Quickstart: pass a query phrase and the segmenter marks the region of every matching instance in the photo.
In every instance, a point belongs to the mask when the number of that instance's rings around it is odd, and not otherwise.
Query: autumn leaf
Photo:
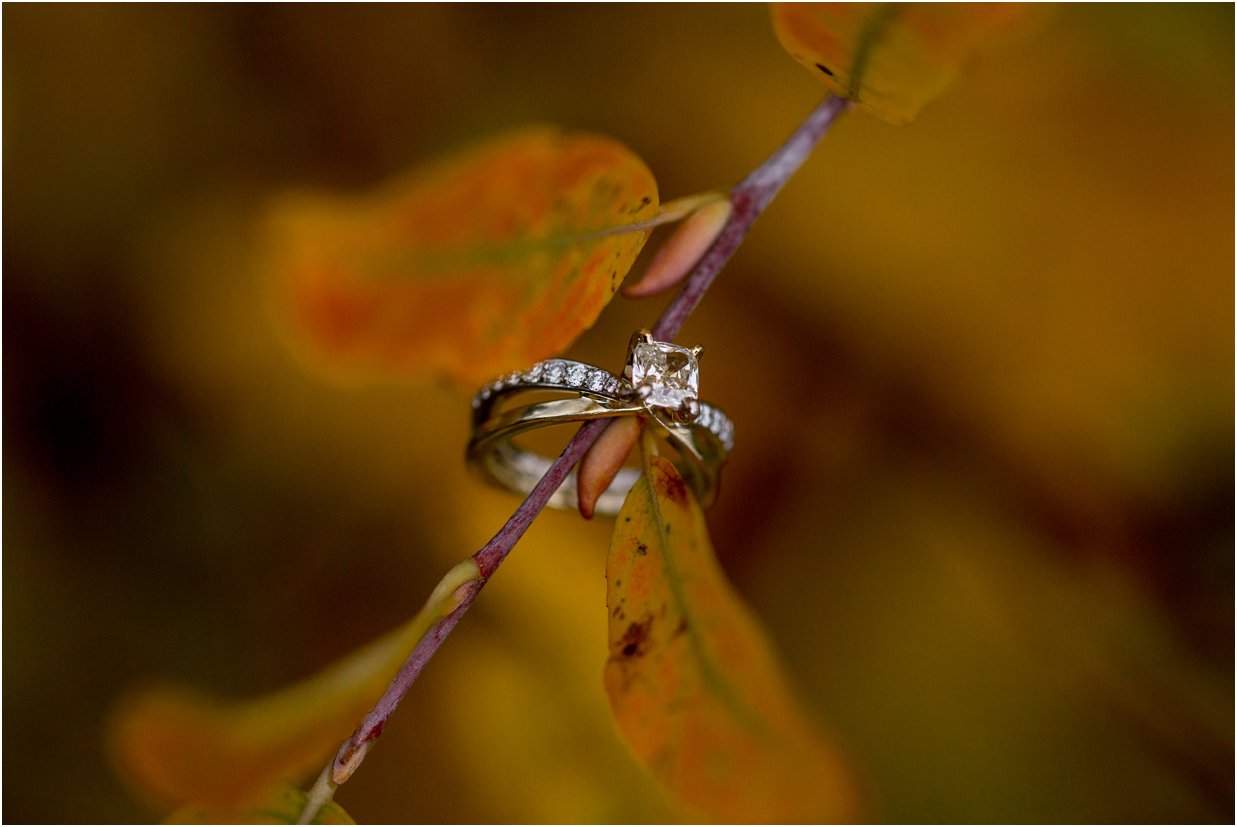
[[[609,487],[639,438],[641,430],[641,420],[636,417],[621,417],[613,420],[589,449],[578,466],[576,483],[579,513],[586,519],[594,517],[597,500]]]
[[[1018,4],[894,3],[774,3],[772,11],[774,28],[781,44],[793,57],[838,94],[855,102],[859,107],[895,125],[907,124],[951,83],[964,63],[986,42],[1025,12]]]
[[[642,298],[666,291],[684,279],[713,244],[725,226],[733,210],[733,205],[728,197],[706,204],[690,215],[676,231],[661,245],[649,266],[637,281],[622,290],[625,298]]]
[[[850,774],[837,755],[816,736],[811,722],[799,706],[759,624],[732,589],[715,560],[701,512],[684,481],[669,460],[646,456],[646,471],[629,494],[618,519],[607,562],[610,655],[605,670],[605,685],[618,727],[637,759],[675,794],[710,821],[762,823],[848,821],[857,816],[857,797]]]
[[[649,228],[621,229],[658,215],[658,194],[653,176],[640,159],[611,138],[544,127],[514,132],[395,180],[371,195],[351,198],[305,195],[285,197],[270,213],[264,259],[278,310],[296,350],[311,366],[339,378],[447,376],[470,384],[560,352],[593,323],[629,270],[647,238]]]
[[[183,807],[172,813],[164,822],[170,824],[297,824],[305,807],[307,795],[302,791],[286,785],[280,787],[272,794],[261,800],[237,809],[208,809],[196,806]],[[333,800],[321,808],[311,824],[355,824],[354,820]]]
[[[419,613],[405,626],[373,642],[303,682],[270,695],[246,702],[225,704],[182,688],[153,688],[135,693],[120,707],[111,725],[110,744],[117,763],[136,787],[155,798],[170,803],[194,803],[212,814],[240,809],[270,794],[282,782],[322,766],[383,692],[408,654],[436,621],[456,608],[466,588],[478,578],[477,567],[470,559],[456,566],[444,577]]]

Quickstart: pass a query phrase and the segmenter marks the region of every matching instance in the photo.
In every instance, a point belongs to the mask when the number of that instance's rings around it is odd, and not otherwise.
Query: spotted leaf
[[[965,62],[985,43],[1026,13],[1018,4],[955,3],[775,3],[772,10],[774,29],[785,50],[838,95],[854,101],[861,108],[898,126],[909,122],[951,83]]]
[[[798,703],[763,631],[724,577],[715,559],[701,511],[673,464],[660,457],[646,457],[646,472],[632,489],[620,513],[608,556],[609,657],[605,670],[605,686],[619,730],[637,759],[680,799],[708,821],[760,823],[850,821],[857,817],[856,796],[850,774],[836,753],[822,741]]]

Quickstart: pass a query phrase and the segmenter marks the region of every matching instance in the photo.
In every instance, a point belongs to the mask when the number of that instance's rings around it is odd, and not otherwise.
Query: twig
[[[799,168],[839,115],[853,105],[845,99],[829,97],[814,110],[784,144],[731,191],[731,198],[734,208],[729,220],[709,250],[700,261],[680,292],[665,310],[652,331],[653,338],[662,341],[670,341],[676,336],[687,317],[700,302],[713,280],[740,245],[753,223],[786,182]]]
[[[606,427],[605,419],[584,423],[521,505],[490,541],[473,555],[481,576],[462,587],[468,589],[454,610],[434,624],[410,654],[390,686],[343,745],[310,790],[299,823],[310,823],[342,784],[356,771],[392,714],[423,669],[541,510]],[[816,107],[784,145],[729,192],[735,209],[725,226],[652,330],[654,338],[663,341],[672,340],[765,207],[800,166],[839,115],[851,106],[846,100],[830,97]]]

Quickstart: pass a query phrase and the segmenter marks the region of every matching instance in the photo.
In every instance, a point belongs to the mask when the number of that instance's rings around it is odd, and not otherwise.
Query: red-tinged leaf
[[[710,821],[761,823],[851,821],[858,816],[854,780],[837,754],[820,739],[806,714],[801,710],[759,624],[732,589],[715,560],[701,511],[684,481],[665,458],[646,456],[646,472],[630,493],[619,516],[607,563],[610,656],[605,669],[605,684],[618,727],[633,753],[668,789]]]
[[[182,807],[171,814],[164,822],[170,824],[297,824],[306,804],[307,796],[303,791],[287,786],[281,786],[273,794],[262,800],[239,809],[207,809],[195,806]],[[342,825],[356,824],[354,820],[335,802],[328,802],[310,823]]]
[[[640,420],[635,417],[622,417],[611,422],[580,462],[577,473],[578,508],[583,517],[590,520],[594,514],[597,500],[607,489],[623,465],[639,437],[641,430]]]
[[[650,229],[621,229],[658,215],[657,184],[646,166],[626,148],[607,137],[539,128],[512,133],[397,180],[368,196],[350,198],[311,196],[287,197],[271,211],[265,261],[292,339],[309,365],[340,378],[447,376],[470,384],[562,351],[593,322],[622,281],[647,238]]]
[[[623,294],[625,298],[641,298],[664,292],[677,284],[690,273],[692,269],[713,243],[725,225],[733,210],[732,202],[728,198],[707,204],[692,214],[662,245],[647,269],[634,284],[624,287]]]
[[[133,785],[155,800],[174,804],[192,803],[210,814],[242,810],[266,797],[283,782],[321,767],[384,691],[406,657],[437,620],[454,610],[479,571],[471,559],[456,566],[445,576],[420,612],[405,626],[364,647],[303,682],[251,701],[226,704],[183,688],[153,688],[133,694],[118,710],[111,725],[110,746],[119,767]]]
[[[774,29],[785,50],[836,93],[884,120],[899,126],[909,122],[951,83],[965,62],[978,50],[1026,12],[1019,4],[949,3],[775,3],[772,10]]]

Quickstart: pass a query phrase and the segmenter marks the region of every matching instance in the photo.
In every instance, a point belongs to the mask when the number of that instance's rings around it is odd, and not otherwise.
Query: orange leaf
[[[132,695],[114,717],[110,734],[111,749],[122,770],[139,789],[164,802],[200,804],[211,814],[241,809],[271,793],[281,782],[321,767],[384,691],[407,656],[435,622],[458,606],[464,589],[479,576],[476,566],[470,559],[457,565],[445,576],[420,612],[408,624],[360,649],[303,682],[259,699],[227,705],[185,689],[153,688]]]
[[[619,516],[607,563],[610,652],[604,680],[618,727],[636,757],[677,796],[712,821],[764,823],[854,820],[857,814],[855,786],[840,759],[813,734],[813,726],[798,705],[761,628],[727,582],[715,560],[702,515],[687,486],[668,459],[646,455],[646,473],[632,489]]]
[[[876,116],[899,126],[908,123],[950,84],[964,63],[988,40],[1026,12],[1018,4],[956,3],[775,3],[772,10],[774,29],[785,50],[840,96],[845,97]]]
[[[681,281],[713,244],[729,218],[733,210],[732,202],[728,198],[705,205],[695,212],[665,241],[644,273],[635,283],[622,289],[625,298],[640,298],[654,295],[670,288]]]
[[[581,460],[577,473],[577,483],[578,505],[581,515],[590,520],[594,514],[597,501],[610,485],[637,441],[641,430],[641,421],[636,417],[622,417],[611,422]]]
[[[192,806],[182,807],[170,815],[164,822],[170,824],[297,824],[304,809],[307,797],[304,792],[288,786],[282,786],[269,797],[240,809],[204,809]],[[347,825],[356,823],[338,804],[332,801],[323,806],[311,824],[326,824]]]
[[[355,198],[287,196],[271,212],[264,262],[295,346],[310,364],[338,378],[445,376],[472,383],[558,353],[593,323],[632,265],[650,230],[621,229],[659,214],[656,184],[647,167],[626,148],[606,137],[538,128],[512,133],[390,183],[374,194]]]

